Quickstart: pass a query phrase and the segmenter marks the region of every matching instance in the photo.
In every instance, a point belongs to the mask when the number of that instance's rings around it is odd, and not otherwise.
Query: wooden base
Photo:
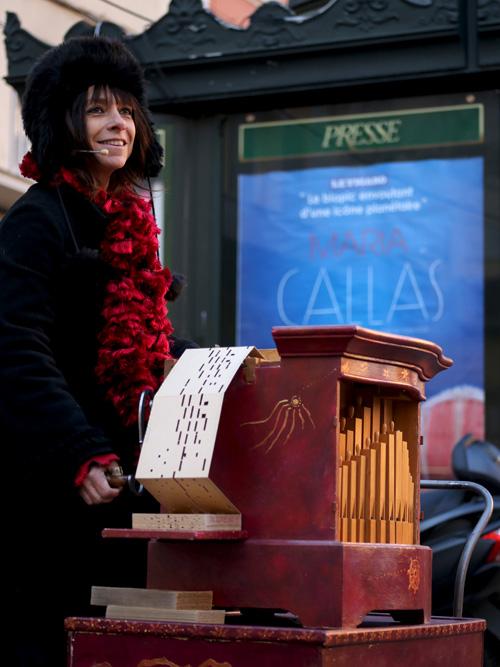
[[[178,590],[213,590],[214,606],[224,608],[269,608],[280,609],[296,614],[304,626],[356,628],[371,611],[388,611],[410,623],[428,623],[431,611],[431,551],[428,547],[404,545],[357,544],[308,540],[249,540],[240,542],[154,541],[149,544],[148,573],[148,587]]]
[[[393,623],[379,621],[377,627],[352,630],[280,628],[239,626],[212,626],[208,625],[118,621],[106,619],[74,619],[67,619],[66,625],[69,635],[68,667],[88,667],[92,665],[110,667],[150,667],[163,665],[171,667],[252,667],[259,665],[278,667],[351,667],[365,664],[371,667],[399,667],[410,662],[413,667],[442,667],[447,664],[456,667],[478,667],[482,666],[484,621],[465,619],[431,619],[430,624],[415,626],[397,626]]]

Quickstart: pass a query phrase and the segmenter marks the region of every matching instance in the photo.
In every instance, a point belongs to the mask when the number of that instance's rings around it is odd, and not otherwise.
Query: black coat
[[[99,260],[98,248],[108,219],[102,211],[66,184],[58,190],[37,184],[17,201],[0,223],[0,431],[5,476],[10,484],[6,510],[10,520],[7,574],[13,587],[10,614],[14,620],[12,636],[23,656],[14,664],[63,666],[63,658],[56,658],[63,645],[63,617],[68,615],[96,613],[88,606],[91,585],[145,585],[145,544],[100,539],[102,527],[130,526],[131,510],[154,511],[148,498],[138,501],[126,492],[110,504],[88,507],[81,499],[73,482],[80,466],[94,455],[116,452],[127,467],[134,456],[136,433],[121,427],[112,407],[104,402],[101,389],[94,377],[104,287],[110,276],[109,268]],[[19,618],[28,607],[33,620],[28,631]]]
[[[28,477],[35,472],[37,476],[57,470],[57,476],[51,483],[71,484],[79,467],[92,456],[116,451],[128,465],[135,435],[122,430],[112,408],[105,403],[94,375],[104,287],[110,276],[110,269],[99,260],[98,249],[106,224],[106,215],[81,194],[65,184],[57,189],[36,184],[15,203],[0,224],[0,389],[2,397],[0,408],[1,431],[9,442],[15,465]]]

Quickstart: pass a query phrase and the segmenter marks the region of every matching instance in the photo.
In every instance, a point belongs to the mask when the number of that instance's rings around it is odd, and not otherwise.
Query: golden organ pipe
[[[397,408],[393,400],[374,396],[370,405],[360,397],[356,398],[353,405],[349,405],[339,423],[338,447],[339,451],[338,490],[338,531],[340,540],[360,542],[414,543],[414,499],[415,487],[411,473],[409,448],[402,429],[397,428],[396,418]]]

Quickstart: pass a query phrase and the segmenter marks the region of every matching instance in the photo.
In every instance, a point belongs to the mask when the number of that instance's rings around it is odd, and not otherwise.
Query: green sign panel
[[[315,155],[397,149],[405,149],[460,144],[481,143],[483,139],[483,105],[478,104],[359,115],[323,117],[319,119],[307,119],[247,124],[239,126],[239,161],[247,161]]]

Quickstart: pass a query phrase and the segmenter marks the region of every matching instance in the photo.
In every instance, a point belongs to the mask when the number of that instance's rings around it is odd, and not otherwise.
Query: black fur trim
[[[98,37],[75,37],[46,52],[39,60],[29,75],[23,100],[22,114],[25,131],[31,142],[33,156],[44,177],[51,178],[63,165],[68,148],[64,130],[66,112],[78,94],[94,85],[104,85],[123,90],[134,95],[144,109],[152,127],[151,117],[147,109],[143,72],[138,61],[121,41]],[[155,140],[147,157],[148,173],[144,176],[156,176],[161,167],[162,148]]]

